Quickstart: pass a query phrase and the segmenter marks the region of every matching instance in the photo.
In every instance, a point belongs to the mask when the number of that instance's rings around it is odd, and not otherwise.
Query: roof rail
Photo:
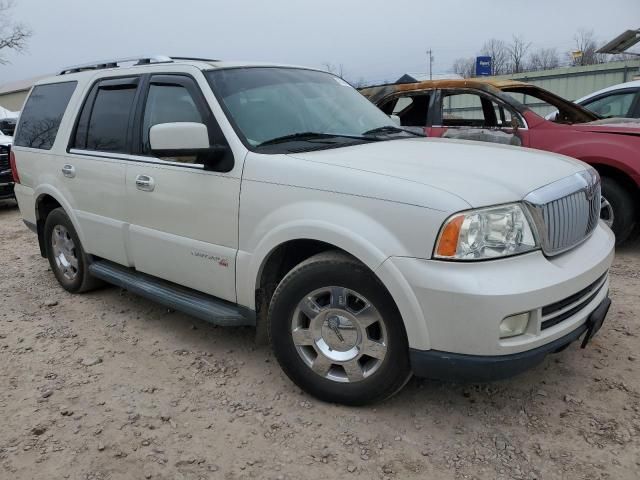
[[[217,61],[212,59],[204,59],[200,58],[159,55],[149,55],[145,56],[140,56],[115,59],[93,62],[67,67],[60,71],[59,75],[71,74],[89,70],[95,70],[111,68],[116,68],[125,63],[134,63],[135,66],[146,65],[158,63],[169,63],[178,60]]]

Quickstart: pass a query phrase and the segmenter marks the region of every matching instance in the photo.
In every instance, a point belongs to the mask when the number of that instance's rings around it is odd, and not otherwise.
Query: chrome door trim
[[[69,153],[73,154],[99,158],[120,160],[151,164],[175,166],[198,170],[204,170],[204,164],[192,164],[177,162],[166,161],[153,157],[112,152],[105,152],[77,149],[70,149]],[[219,172],[211,172],[214,173],[221,173]]]

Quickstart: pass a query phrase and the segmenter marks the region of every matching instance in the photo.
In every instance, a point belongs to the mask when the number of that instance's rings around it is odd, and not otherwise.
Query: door
[[[73,207],[83,235],[84,248],[89,253],[125,265],[131,265],[126,246],[127,219],[125,193],[126,156],[129,152],[129,134],[140,77],[104,79],[92,86],[84,102],[70,140],[68,155],[60,159],[62,185],[66,190],[65,195]]]
[[[159,158],[152,154],[149,142],[149,130],[153,125],[176,122],[194,122],[206,124],[212,144],[226,144],[222,134],[197,84],[191,77],[183,75],[153,75],[145,81],[134,129],[136,158],[128,163],[126,175],[126,191],[130,225],[129,230],[129,246],[135,269],[231,301],[236,301],[235,284],[235,261],[238,243],[238,216],[240,179],[226,173],[205,170],[197,157]]]
[[[481,141],[518,146],[528,146],[528,134],[524,120],[511,106],[496,98],[474,90],[464,89],[462,90],[441,90],[437,96],[428,130],[428,135],[446,138]]]

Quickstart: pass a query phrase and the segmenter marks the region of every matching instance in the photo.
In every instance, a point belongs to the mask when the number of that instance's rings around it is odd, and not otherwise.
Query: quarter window
[[[65,82],[38,86],[34,87],[22,111],[14,142],[16,146],[21,146],[47,150],[51,149],[56,138],[61,121],[76,86],[78,82]]]

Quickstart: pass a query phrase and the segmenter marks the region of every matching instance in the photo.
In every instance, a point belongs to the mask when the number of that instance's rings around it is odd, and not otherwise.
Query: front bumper
[[[0,199],[15,198],[14,189],[14,183],[11,175],[0,175]]]
[[[438,354],[489,357],[500,357],[536,351],[546,353],[565,337],[576,334],[592,312],[607,298],[609,283],[607,272],[612,262],[614,253],[614,235],[602,223],[588,239],[576,248],[557,256],[547,258],[539,251],[499,260],[461,263],[393,257],[389,259],[406,283],[405,293],[411,294],[413,304],[419,306],[419,313],[406,325],[411,349],[415,351],[431,351],[433,356]],[[511,338],[499,339],[499,324],[505,317],[529,311],[530,319],[525,333]],[[561,321],[547,321],[552,317],[561,315]],[[398,304],[402,312],[404,305]]]
[[[428,350],[430,351],[410,350],[410,359],[413,371],[416,376],[449,381],[472,381],[477,382],[497,380],[512,377],[542,362],[548,354],[561,351],[583,335],[587,336],[591,334],[586,332],[593,326],[600,327],[605,318],[611,303],[607,296],[591,314],[590,320],[580,325],[576,329],[564,336],[537,348],[523,352],[509,355],[490,356],[467,355]]]

